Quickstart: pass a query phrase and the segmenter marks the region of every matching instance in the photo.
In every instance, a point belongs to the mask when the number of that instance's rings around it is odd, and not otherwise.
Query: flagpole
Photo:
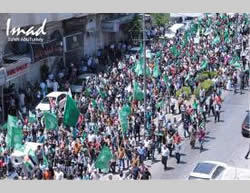
[[[146,103],[146,99],[147,95],[146,90],[147,90],[146,75],[146,49],[145,49],[146,47],[145,42],[146,44],[145,39],[146,41],[145,32],[145,13],[143,13],[143,19],[142,23],[143,33],[143,51],[144,67],[144,130],[145,132],[147,128],[146,113],[146,108],[147,110]]]

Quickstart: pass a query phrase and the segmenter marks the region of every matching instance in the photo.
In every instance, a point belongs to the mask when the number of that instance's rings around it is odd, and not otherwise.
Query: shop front
[[[1,90],[0,97],[1,101],[0,110],[0,122],[4,122],[5,113],[4,110],[4,93],[3,89],[6,82],[7,72],[6,74],[6,69],[2,67],[1,69],[0,67],[0,92]]]

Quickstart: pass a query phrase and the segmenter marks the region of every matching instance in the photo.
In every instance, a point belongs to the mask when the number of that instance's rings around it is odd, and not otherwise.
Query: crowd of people
[[[161,38],[164,31],[162,27],[152,27],[147,34],[149,40],[146,44],[146,48],[153,54],[146,61],[148,66],[149,74],[146,78],[147,85],[146,92],[146,108],[143,100],[135,100],[133,91],[135,80],[143,91],[144,77],[136,73],[134,67],[140,59],[140,53],[133,55],[126,56],[126,52],[131,46],[122,43],[113,46],[105,53],[105,57],[100,53],[98,57],[104,58],[108,57],[111,63],[106,71],[98,73],[94,78],[83,84],[83,91],[72,95],[81,113],[76,127],[72,128],[63,125],[63,110],[56,106],[53,110],[57,115],[59,128],[55,130],[46,130],[43,121],[41,112],[36,112],[37,121],[30,124],[28,111],[33,109],[31,103],[40,101],[50,91],[68,91],[77,73],[77,66],[71,64],[68,77],[62,76],[56,79],[52,74],[38,86],[38,90],[34,96],[30,90],[22,91],[18,94],[19,99],[10,98],[10,102],[8,114],[18,116],[18,109],[21,109],[23,130],[23,142],[34,142],[43,144],[34,152],[38,162],[32,172],[27,172],[21,167],[13,167],[11,160],[11,150],[7,148],[5,140],[6,136],[6,130],[2,130],[0,134],[0,178],[9,177],[16,179],[54,179],[58,180],[65,179],[94,180],[101,179],[102,173],[109,173],[108,179],[112,180],[112,174],[118,174],[120,180],[130,179],[137,180],[146,180],[152,177],[150,172],[145,163],[149,159],[153,164],[160,155],[164,171],[168,168],[168,160],[174,157],[179,164],[181,159],[181,147],[183,138],[189,138],[191,147],[195,147],[197,141],[202,152],[206,129],[207,118],[213,114],[215,123],[220,121],[220,111],[222,103],[221,97],[223,89],[232,90],[237,93],[239,84],[241,93],[249,84],[249,62],[245,53],[248,43],[249,35],[248,18],[244,15],[237,14],[233,15],[217,14],[210,17],[206,15],[193,21],[188,30],[178,31],[175,37],[169,40]],[[193,94],[202,82],[195,77],[205,71],[218,73],[212,78],[213,84],[209,90],[201,89],[196,97],[189,97],[185,92],[177,97],[177,91],[184,87],[189,87]],[[103,146],[108,146],[113,155],[109,163],[108,171],[101,170],[95,167],[95,162]],[[125,104],[132,110],[128,116],[128,128],[126,132],[121,128],[119,113]],[[183,123],[183,134],[178,131],[179,122],[174,117],[179,114]],[[157,62],[160,74],[156,76],[152,76]],[[238,57],[239,67],[231,61]],[[47,167],[42,167],[46,158],[48,163]],[[203,61],[207,61],[206,65],[202,66]],[[101,63],[96,59],[95,64]]]

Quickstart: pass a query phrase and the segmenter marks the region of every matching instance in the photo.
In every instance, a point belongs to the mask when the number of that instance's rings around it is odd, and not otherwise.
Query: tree
[[[125,28],[124,27],[124,32],[128,34],[129,34],[129,40],[133,42],[140,42],[140,39],[142,39],[142,17],[141,19],[140,15],[135,15],[135,16],[131,22],[127,24]]]
[[[164,26],[169,23],[170,13],[152,13],[150,14],[152,18],[152,22],[154,25],[163,26]]]

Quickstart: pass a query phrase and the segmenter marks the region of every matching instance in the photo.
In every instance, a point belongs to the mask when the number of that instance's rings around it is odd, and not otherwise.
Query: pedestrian
[[[118,152],[119,166],[119,171],[123,171],[125,168],[125,149],[123,144],[118,148]]]
[[[220,122],[220,106],[216,101],[215,105],[214,110],[215,108],[215,113],[214,122],[217,123],[215,122]]]
[[[163,145],[161,153],[161,160],[164,167],[165,172],[167,169],[167,162],[170,154],[169,149],[165,146],[167,145]]]
[[[249,143],[249,148],[247,154],[246,153],[245,159],[248,159],[248,157],[250,153],[250,145]]]
[[[200,144],[200,152],[202,152],[204,148],[203,147],[204,140],[205,138],[205,131],[202,129],[201,128],[198,134],[199,140],[198,140]]]
[[[175,146],[175,157],[178,165],[180,163],[181,155],[180,151],[181,149],[181,143],[179,142],[180,143],[176,143]]]

